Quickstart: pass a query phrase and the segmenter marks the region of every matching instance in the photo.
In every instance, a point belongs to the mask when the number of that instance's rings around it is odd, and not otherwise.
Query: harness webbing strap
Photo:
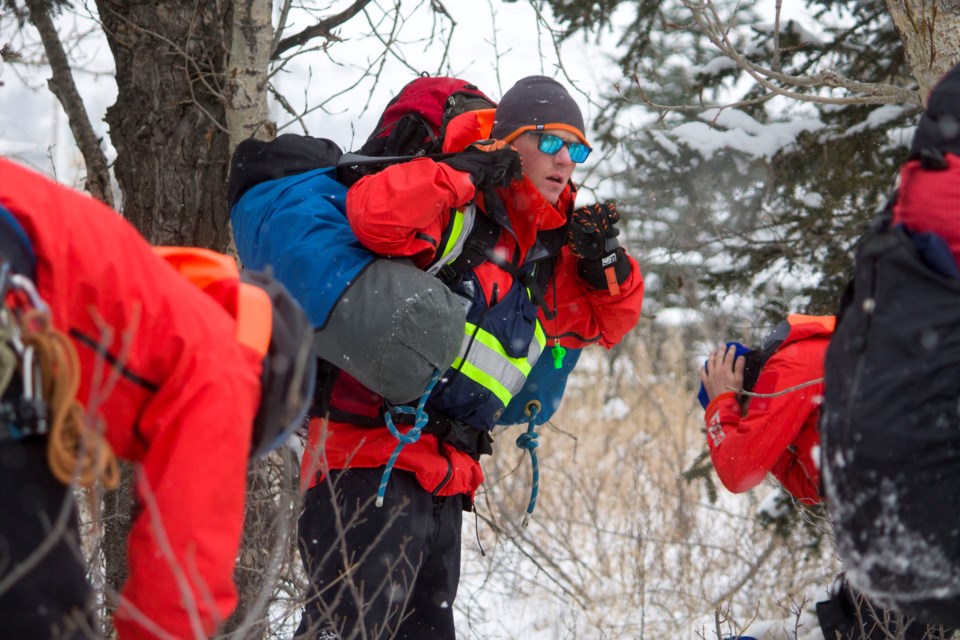
[[[491,262],[499,267],[511,275],[525,287],[531,299],[543,311],[545,319],[552,320],[555,316],[555,314],[548,304],[545,297],[544,285],[540,281],[535,272],[522,272],[517,266],[498,255],[492,251],[487,251],[486,258]]]
[[[475,206],[471,205],[465,212],[457,211],[452,218],[448,236],[442,244],[443,251],[439,260],[426,271],[435,275],[446,284],[454,282],[464,273],[478,266],[489,259],[489,255],[499,239],[502,227],[485,215],[477,212]]]

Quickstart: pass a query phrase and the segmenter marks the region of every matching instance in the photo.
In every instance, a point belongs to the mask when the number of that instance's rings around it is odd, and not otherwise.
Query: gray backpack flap
[[[463,339],[466,314],[459,297],[437,278],[427,274],[406,260],[380,258],[374,260],[345,291],[335,306],[325,326],[314,334],[314,350],[318,356],[346,372],[393,404],[408,403],[420,397],[437,369],[445,371],[457,356]]]

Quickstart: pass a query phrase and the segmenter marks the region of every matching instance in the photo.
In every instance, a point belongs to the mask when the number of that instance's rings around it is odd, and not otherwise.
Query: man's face
[[[524,175],[528,177],[544,198],[552,204],[556,204],[567,183],[571,177],[575,164],[570,158],[566,144],[553,156],[540,151],[538,147],[540,137],[528,132],[521,135],[510,143],[517,151],[521,158]],[[574,134],[564,130],[550,129],[543,132],[554,135],[568,142],[580,142]]]

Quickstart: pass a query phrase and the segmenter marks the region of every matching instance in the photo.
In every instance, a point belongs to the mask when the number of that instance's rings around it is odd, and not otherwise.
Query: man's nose
[[[561,148],[555,155],[555,160],[557,164],[566,165],[573,164],[569,152],[568,144],[564,144]]]

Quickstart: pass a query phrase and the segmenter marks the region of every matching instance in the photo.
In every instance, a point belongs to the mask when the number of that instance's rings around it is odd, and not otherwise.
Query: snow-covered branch
[[[683,0],[683,4],[689,9],[699,29],[720,52],[731,59],[759,85],[771,95],[778,95],[805,102],[836,105],[901,103],[920,104],[920,94],[916,91],[885,83],[858,81],[829,70],[807,75],[794,75],[780,71],[779,19],[775,25],[773,62],[772,66],[764,66],[749,59],[732,40],[730,35],[736,22],[736,14],[726,20],[722,18],[714,0]],[[849,94],[845,96],[833,96],[797,90],[817,88],[842,89]]]

